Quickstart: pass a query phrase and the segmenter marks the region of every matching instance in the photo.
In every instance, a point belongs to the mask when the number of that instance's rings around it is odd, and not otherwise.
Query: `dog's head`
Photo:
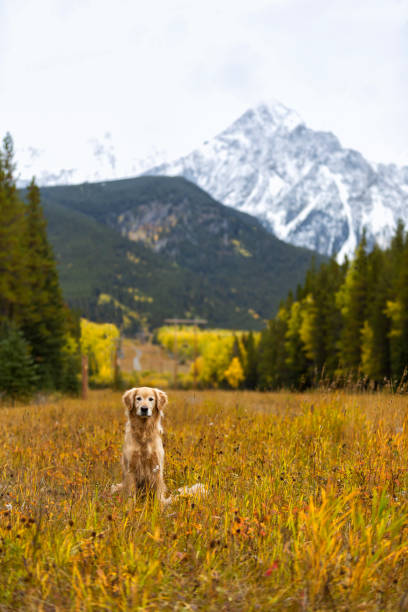
[[[126,409],[126,413],[129,418],[136,417],[143,419],[147,419],[160,416],[168,401],[167,395],[162,390],[146,387],[128,389],[122,398]]]

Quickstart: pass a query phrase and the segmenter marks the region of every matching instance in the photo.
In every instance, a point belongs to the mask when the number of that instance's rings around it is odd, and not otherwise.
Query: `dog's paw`
[[[115,484],[111,485],[110,491],[112,495],[119,492],[123,489],[123,484],[121,483],[119,484]]]
[[[174,502],[174,497],[171,495],[168,497],[163,496],[160,500],[161,505],[164,507],[168,506],[169,505]]]

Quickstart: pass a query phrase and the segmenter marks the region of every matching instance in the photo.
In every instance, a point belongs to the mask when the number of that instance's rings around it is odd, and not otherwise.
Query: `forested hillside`
[[[71,305],[79,309],[84,316],[93,320],[115,322],[129,335],[144,326],[158,327],[166,317],[188,317],[196,315],[207,318],[210,326],[243,329],[262,329],[265,320],[277,312],[280,300],[303,280],[314,254],[310,251],[285,244],[266,231],[255,218],[222,205],[196,186],[181,178],[155,177],[140,178],[73,186],[45,188],[41,190],[45,214],[48,220],[49,235],[57,257],[64,294]],[[317,255],[317,262],[324,261],[323,257]]]
[[[0,393],[14,397],[31,394],[34,389],[55,389],[74,390],[76,386],[76,375],[78,367],[78,336],[75,319],[64,303],[53,253],[48,241],[47,232],[40,201],[40,192],[33,179],[26,193],[26,201],[20,199],[15,183],[13,157],[13,145],[11,137],[6,135],[0,153]]]

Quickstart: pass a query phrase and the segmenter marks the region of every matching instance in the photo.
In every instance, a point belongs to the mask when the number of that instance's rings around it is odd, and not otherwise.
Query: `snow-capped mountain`
[[[277,101],[250,109],[223,132],[186,156],[171,163],[154,167],[146,174],[181,175],[197,184],[222,203],[256,216],[280,238],[293,244],[307,247],[328,255],[337,254],[340,261],[347,255],[352,255],[365,227],[369,244],[376,242],[381,246],[387,246],[399,218],[408,223],[408,167],[370,163],[357,151],[343,148],[336,136],[329,132],[320,132],[308,128],[296,113]]]

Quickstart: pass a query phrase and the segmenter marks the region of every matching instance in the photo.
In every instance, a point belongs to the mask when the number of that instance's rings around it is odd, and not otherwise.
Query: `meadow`
[[[109,486],[119,480],[124,418],[119,392],[93,391],[88,400],[63,399],[50,403],[0,408],[0,610],[227,610],[408,610],[408,397],[388,394],[309,393],[305,394],[210,391],[206,392],[169,391],[170,402],[165,421],[166,481],[170,490],[202,481],[208,488],[208,498],[182,497],[163,510],[153,499],[110,497]]]

